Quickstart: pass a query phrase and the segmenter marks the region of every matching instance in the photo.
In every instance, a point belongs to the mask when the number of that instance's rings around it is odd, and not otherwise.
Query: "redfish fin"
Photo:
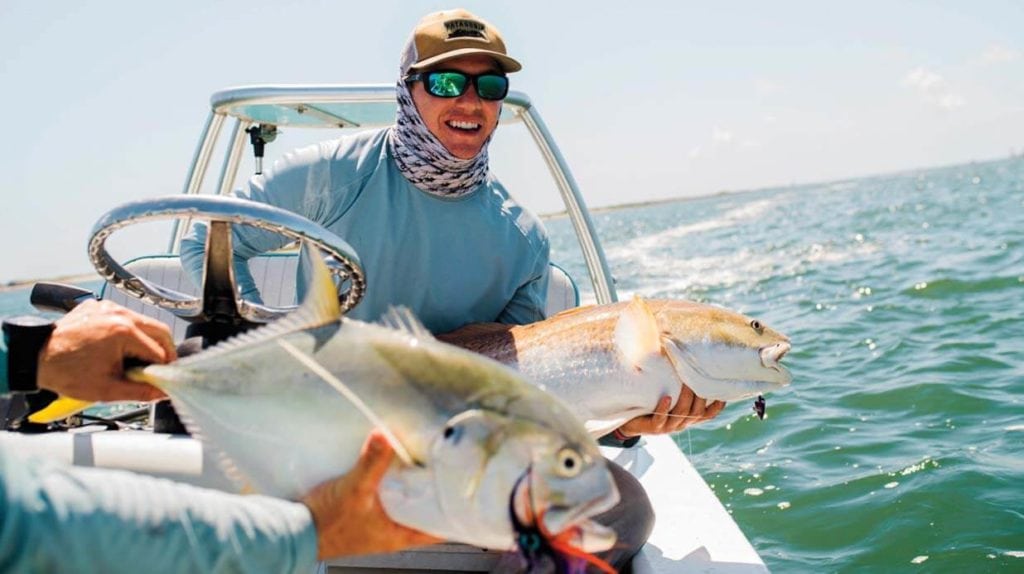
[[[67,418],[84,410],[95,403],[91,401],[85,401],[64,397],[60,397],[51,403],[46,407],[32,414],[28,418],[29,422],[36,423],[50,423]]]
[[[563,318],[574,315],[591,310],[591,309],[596,307],[596,305],[591,304],[589,305],[584,305],[564,310],[548,318],[548,319],[559,318]]]
[[[615,344],[619,350],[621,359],[626,366],[640,371],[644,370],[644,365],[653,358],[663,355],[664,351],[660,332],[656,318],[645,301],[640,296],[635,296],[620,315],[614,331],[614,338]]]

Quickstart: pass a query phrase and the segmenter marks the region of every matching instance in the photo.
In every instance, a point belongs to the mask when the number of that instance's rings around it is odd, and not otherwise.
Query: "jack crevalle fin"
[[[319,326],[338,320],[341,316],[341,310],[337,290],[331,278],[330,272],[319,249],[308,242],[303,241],[299,256],[301,265],[305,271],[309,291],[296,315],[301,315],[309,322],[305,327]]]
[[[434,339],[433,335],[419,320],[411,310],[403,306],[390,306],[386,313],[380,318],[379,323],[383,326],[406,333],[418,338],[429,339]]]
[[[620,315],[614,331],[614,340],[625,365],[639,371],[644,369],[644,365],[651,359],[664,354],[660,333],[656,318],[644,300],[636,295]]]
[[[315,247],[307,242],[303,242],[300,252],[300,264],[305,270],[308,290],[304,300],[296,311],[263,327],[240,334],[201,352],[179,360],[174,364],[184,366],[244,347],[273,339],[288,333],[317,327],[337,321],[341,318],[341,313],[337,290],[331,278],[329,269]],[[156,381],[147,381],[159,385]]]
[[[64,419],[80,412],[95,403],[91,401],[86,401],[65,397],[60,397],[44,408],[32,414],[28,418],[29,422],[36,423],[49,423]]]
[[[183,372],[174,365],[183,361],[179,361],[175,364],[165,365],[154,364],[143,368],[133,368],[126,372],[126,377],[137,382],[143,382],[151,384],[159,388],[167,389],[177,415],[188,432],[192,437],[202,443],[204,450],[208,450],[226,477],[238,488],[240,493],[258,493],[251,483],[248,477],[240,470],[232,459],[216,444],[208,440],[201,427],[196,423],[190,406],[187,402],[178,400],[176,387],[177,379]]]

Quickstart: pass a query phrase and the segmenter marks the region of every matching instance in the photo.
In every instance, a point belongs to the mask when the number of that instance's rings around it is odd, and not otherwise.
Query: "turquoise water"
[[[714,302],[758,317],[793,338],[794,350],[786,359],[795,376],[792,387],[768,396],[768,419],[757,421],[748,402],[729,406],[716,420],[676,437],[771,568],[777,571],[940,571],[945,572],[1024,571],[1024,160],[1006,161],[708,198],[594,214],[622,297],[634,293]],[[566,219],[549,220],[555,259],[578,278],[586,278]],[[0,314],[29,310],[26,291],[0,293]]]
[[[794,374],[794,385],[767,397],[769,418],[758,422],[749,403],[730,405],[716,420],[676,438],[769,565],[776,571],[1024,571],[1024,161],[1020,159],[650,206],[595,215],[620,292],[715,302],[755,316],[791,337],[795,349],[786,359]],[[569,228],[565,220],[550,223],[558,253],[568,253]],[[576,277],[583,276],[580,261],[566,261]]]

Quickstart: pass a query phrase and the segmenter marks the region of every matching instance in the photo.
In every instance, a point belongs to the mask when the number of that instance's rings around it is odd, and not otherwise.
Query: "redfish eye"
[[[583,463],[582,457],[576,450],[569,448],[562,448],[557,455],[557,460],[556,471],[560,476],[568,478],[576,476],[582,471]]]
[[[762,323],[755,319],[750,322],[750,326],[759,334],[763,334],[764,327]]]

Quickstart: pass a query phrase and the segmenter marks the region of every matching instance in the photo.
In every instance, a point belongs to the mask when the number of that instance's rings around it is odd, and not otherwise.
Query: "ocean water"
[[[1024,572],[1024,159],[1008,160],[699,199],[594,213],[622,299],[634,294],[712,302],[755,316],[791,337],[794,349],[786,359],[794,375],[793,386],[767,396],[768,419],[757,421],[748,402],[730,405],[717,419],[675,437],[715,491],[772,570],[783,572],[879,571]],[[567,219],[548,220],[554,258],[583,283],[587,277]],[[0,315],[30,310],[25,290],[0,293]]]
[[[752,315],[790,336],[794,349],[786,358],[795,378],[791,387],[767,396],[769,418],[759,422],[748,403],[730,405],[717,419],[675,437],[773,571],[785,572],[875,571],[1024,572],[1024,159],[1011,160],[700,199],[594,214],[622,299],[632,294],[713,302]],[[550,221],[556,261],[561,257],[575,277],[585,277],[579,256],[573,257],[568,221]]]

